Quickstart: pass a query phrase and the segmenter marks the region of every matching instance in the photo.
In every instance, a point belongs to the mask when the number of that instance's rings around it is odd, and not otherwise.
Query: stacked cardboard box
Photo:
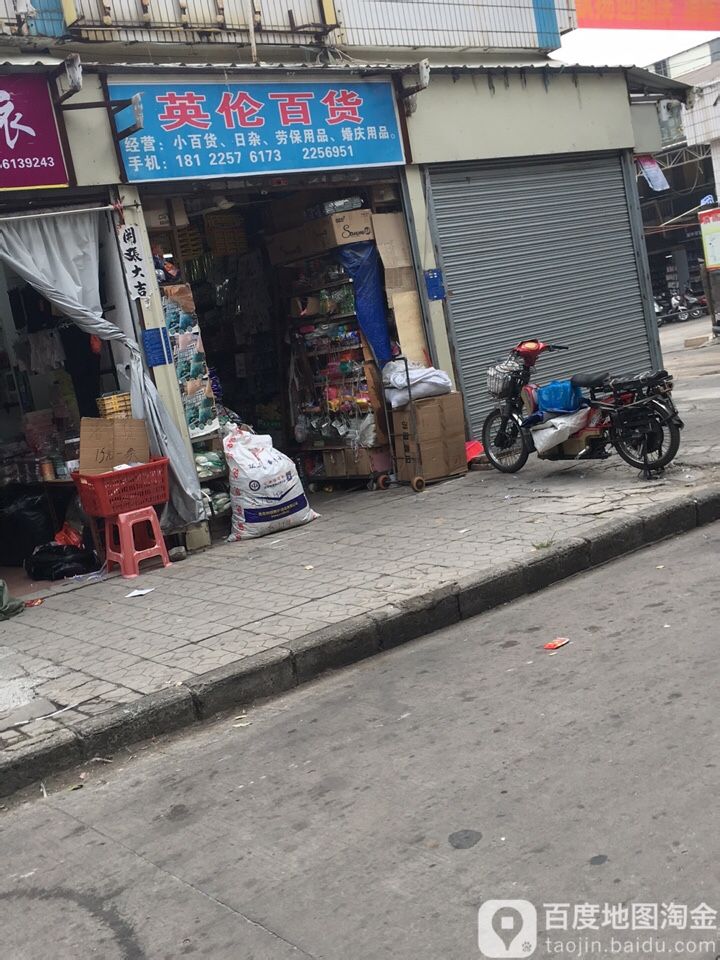
[[[271,264],[289,263],[304,258],[316,256],[339,246],[375,239],[370,210],[354,210],[333,214],[266,238],[266,244]]]
[[[442,396],[422,399],[415,402],[413,407],[409,406],[393,412],[393,431],[398,480],[409,482],[415,477],[420,476],[428,481],[467,473],[464,413],[461,393],[451,393]]]
[[[338,478],[377,475],[391,472],[392,466],[389,447],[373,447],[354,450],[350,448],[325,450],[323,454],[326,478]]]

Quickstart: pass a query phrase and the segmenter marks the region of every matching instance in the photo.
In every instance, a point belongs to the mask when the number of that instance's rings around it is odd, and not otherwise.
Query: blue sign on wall
[[[393,87],[388,81],[286,82],[198,83],[189,78],[186,83],[167,85],[163,83],[112,83],[109,87],[111,99],[120,101],[141,93],[143,109],[143,130],[120,141],[128,180],[138,182],[240,176],[399,164],[405,163]],[[128,107],[115,117],[118,131],[133,124],[132,110]]]

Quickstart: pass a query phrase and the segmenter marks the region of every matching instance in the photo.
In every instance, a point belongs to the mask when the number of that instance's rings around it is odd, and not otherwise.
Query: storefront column
[[[151,368],[158,393],[179,429],[191,457],[193,452],[182,403],[175,367],[172,363]],[[144,246],[146,262],[152,267],[151,246],[137,188],[124,184],[117,187],[118,198],[123,206],[125,222],[130,226],[136,226]],[[163,328],[165,323],[160,291],[156,281],[154,271],[150,269],[151,276],[149,288],[150,297],[142,302],[142,320],[145,329]]]
[[[421,272],[438,268],[431,233],[421,169],[417,166],[406,166],[405,171],[405,195],[410,230],[414,230],[414,246]],[[430,346],[436,366],[446,372],[455,383],[456,379],[452,350],[448,334],[443,301],[430,300],[425,297],[425,291],[421,288],[421,294],[424,298],[430,327],[429,334]],[[418,281],[424,285],[423,278]]]

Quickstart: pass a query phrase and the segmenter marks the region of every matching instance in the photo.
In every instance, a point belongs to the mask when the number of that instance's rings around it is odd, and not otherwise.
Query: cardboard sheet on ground
[[[147,463],[150,458],[148,436],[144,421],[136,419],[116,419],[82,418],[80,433],[80,474],[92,475],[111,471],[116,465],[133,463]]]

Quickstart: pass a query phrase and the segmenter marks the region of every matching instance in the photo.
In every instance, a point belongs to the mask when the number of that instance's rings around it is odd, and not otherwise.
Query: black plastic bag
[[[28,576],[34,580],[49,580],[54,581],[78,575],[83,575],[98,570],[100,566],[94,551],[77,547],[50,542],[37,547],[31,556],[25,562],[25,569]]]
[[[22,566],[31,555],[36,547],[51,540],[55,534],[45,497],[41,495],[24,495],[0,510],[0,566]]]

